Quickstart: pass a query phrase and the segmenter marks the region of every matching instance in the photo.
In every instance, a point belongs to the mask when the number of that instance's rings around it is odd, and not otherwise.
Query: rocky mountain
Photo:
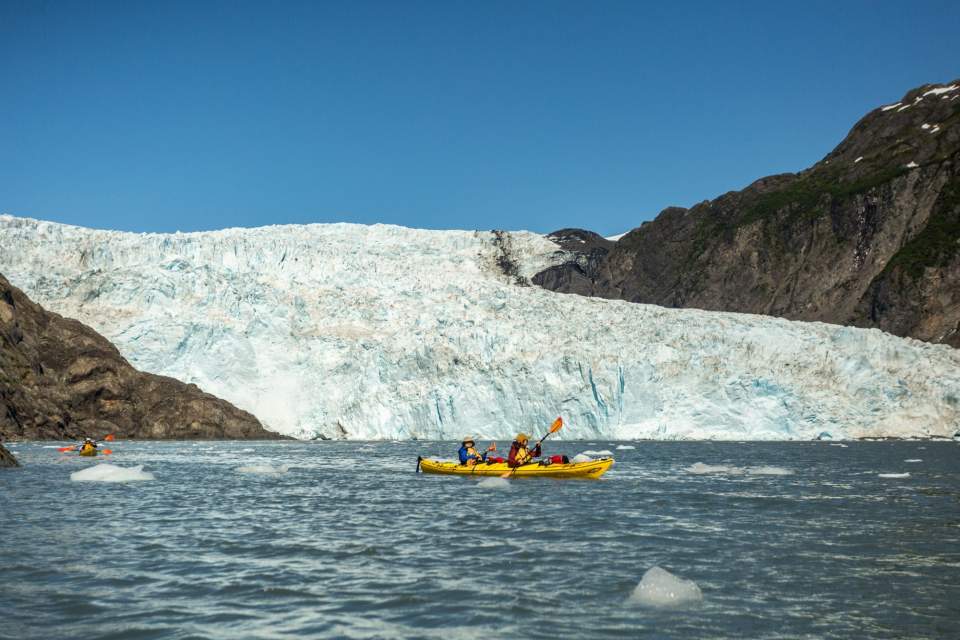
[[[84,324],[44,310],[0,275],[0,439],[75,439],[86,436],[101,437],[111,432],[119,438],[186,439],[194,438],[219,439],[278,438],[277,434],[265,430],[254,416],[189,384],[171,378],[140,372],[133,368],[109,341]]]
[[[799,173],[764,177],[741,191],[731,192],[689,208],[669,208],[613,244],[587,231],[564,229],[549,236],[572,256],[565,262],[536,274],[534,283],[555,291],[670,306],[766,314],[792,319],[879,328],[892,334],[960,347],[960,82],[943,85],[925,85],[907,93],[899,102],[875,109],[858,122],[839,146],[814,166]]]

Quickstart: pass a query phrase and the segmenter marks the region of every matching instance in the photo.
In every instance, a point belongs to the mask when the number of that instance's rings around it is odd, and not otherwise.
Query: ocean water
[[[12,446],[25,468],[0,473],[0,637],[7,638],[606,638],[960,638],[960,445],[950,442],[771,443],[656,443],[566,442],[550,444],[549,453],[612,450],[618,462],[599,481],[513,480],[505,483],[415,474],[416,455],[453,457],[455,443],[229,442],[114,443],[112,457],[92,460],[59,454],[50,443],[23,443]],[[656,566],[696,585],[703,598],[672,607],[647,606],[631,596],[645,573]],[[90,468],[107,462],[125,469]]]

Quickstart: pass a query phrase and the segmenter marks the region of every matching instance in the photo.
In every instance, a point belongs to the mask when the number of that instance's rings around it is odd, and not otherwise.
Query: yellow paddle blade
[[[549,430],[550,433],[554,433],[560,430],[563,426],[562,417],[558,417],[552,424]]]

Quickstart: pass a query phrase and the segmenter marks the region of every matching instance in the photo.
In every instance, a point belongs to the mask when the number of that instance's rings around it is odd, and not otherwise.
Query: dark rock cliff
[[[19,466],[19,464],[14,456],[4,447],[0,444],[0,468],[11,467],[15,467]]]
[[[0,438],[33,439],[75,439],[86,436],[101,438],[111,432],[119,438],[178,439],[274,439],[280,435],[265,430],[254,416],[189,384],[171,378],[140,372],[133,368],[110,342],[86,325],[45,310],[30,300],[0,274]]]
[[[960,80],[948,85],[925,85],[909,92],[899,103],[876,109],[860,120],[835,150],[805,172],[764,177],[740,192],[731,192],[688,209],[671,207],[609,246],[571,242],[570,238],[588,238],[597,234],[568,229],[558,233],[561,247],[574,253],[571,261],[535,275],[533,282],[552,290],[670,306],[766,314],[789,318],[879,328],[894,334],[960,346]]]

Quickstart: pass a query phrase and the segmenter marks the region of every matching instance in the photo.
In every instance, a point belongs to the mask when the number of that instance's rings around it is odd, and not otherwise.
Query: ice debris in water
[[[684,469],[689,473],[700,475],[709,474],[744,475],[793,475],[793,471],[781,467],[771,466],[741,467],[730,465],[709,465],[698,462]]]
[[[279,465],[275,467],[267,464],[259,464],[240,467],[236,469],[237,472],[251,474],[277,475],[287,473],[289,469],[289,465]]]
[[[585,453],[581,453],[574,456],[571,460],[572,463],[590,462],[594,459],[589,456],[584,454]]]
[[[895,479],[906,478],[910,477],[910,473],[905,472],[903,473],[884,473],[878,474],[878,477],[882,478]]]
[[[631,450],[635,449],[635,446],[631,445],[619,445],[615,448],[618,450]]]
[[[588,456],[592,458],[611,457],[613,454],[613,452],[609,450],[587,450],[583,451],[581,455]]]
[[[905,459],[904,462],[909,463],[917,463],[922,462],[922,459]]]
[[[700,588],[694,581],[680,578],[659,567],[655,566],[647,571],[629,598],[629,602],[652,607],[678,607],[701,602],[703,598]]]
[[[841,443],[831,443],[830,446],[837,447],[847,448],[849,446],[848,445]]]
[[[507,479],[499,477],[487,477],[479,482],[477,485],[478,488],[500,490],[507,490],[511,487],[510,483]]]
[[[71,480],[77,482],[97,482],[120,483],[154,480],[155,476],[151,473],[142,471],[144,466],[124,467],[103,463],[72,473]]]

